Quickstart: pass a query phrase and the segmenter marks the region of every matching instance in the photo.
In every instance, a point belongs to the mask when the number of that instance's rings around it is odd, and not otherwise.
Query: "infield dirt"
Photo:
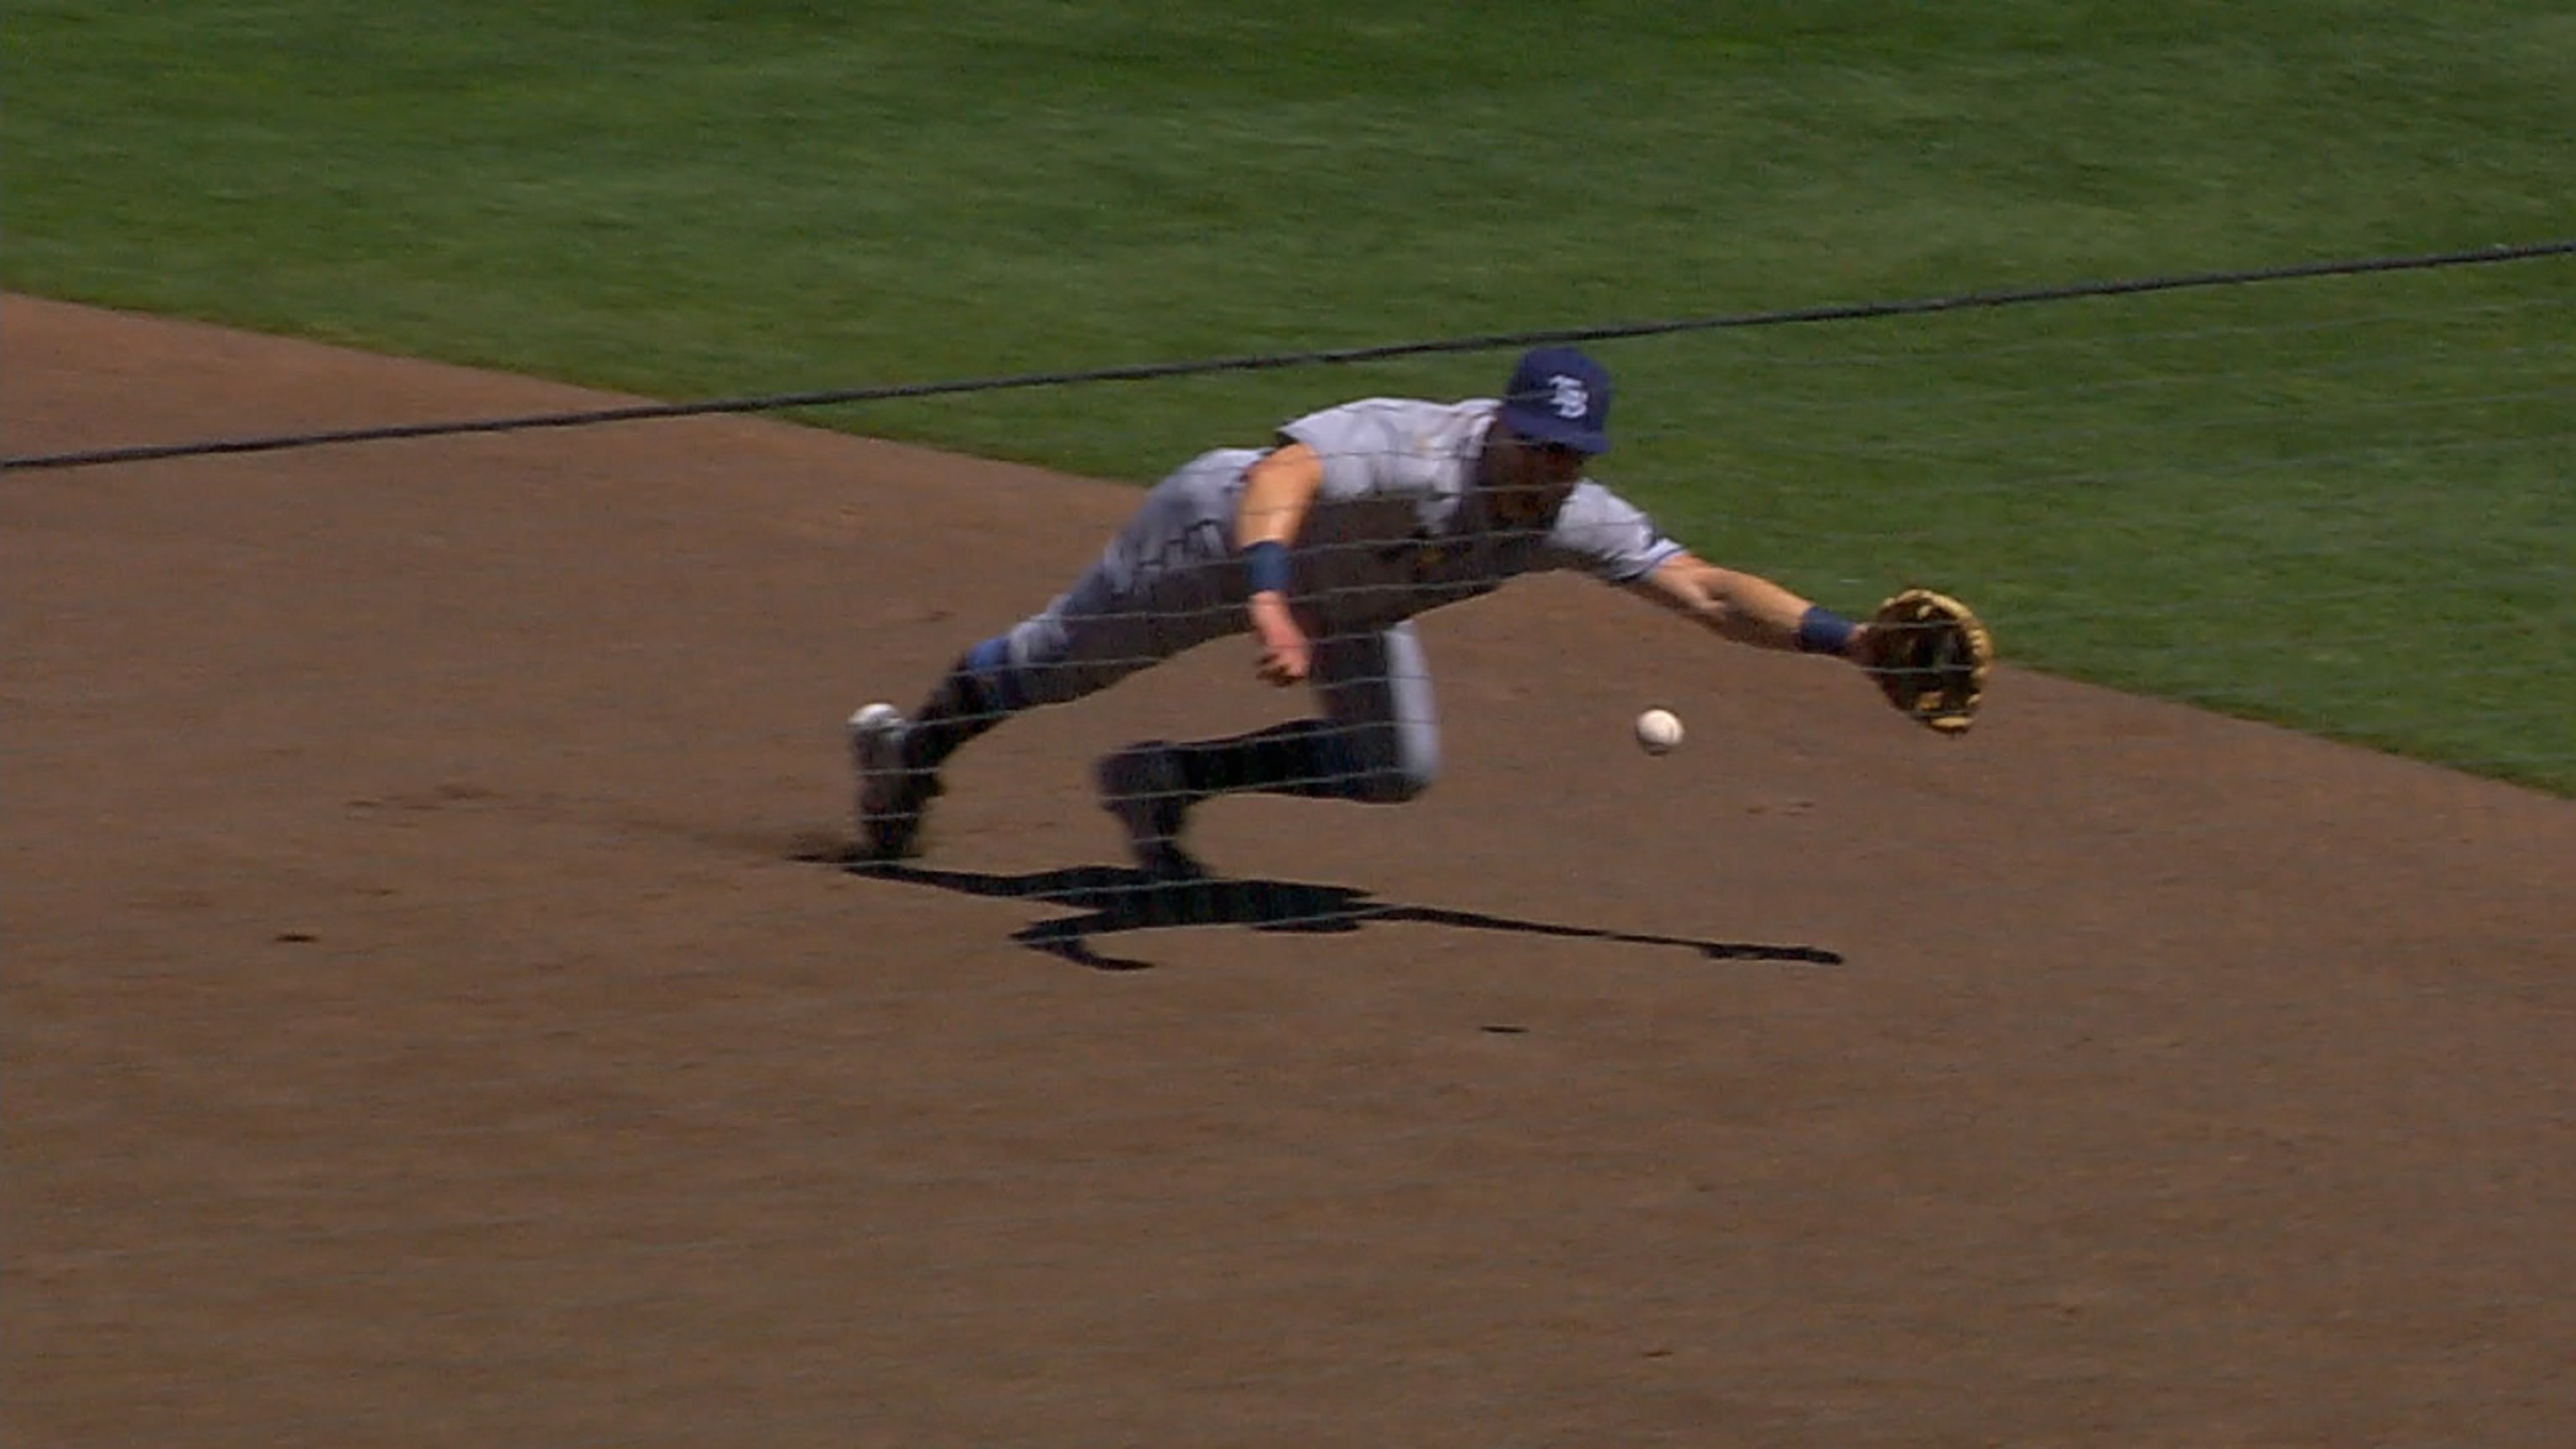
[[[954,653],[1069,582],[1136,499],[1133,489],[742,418],[709,419],[12,474],[0,486],[7,618],[6,1329],[13,1442],[32,1444],[1113,1444],[2549,1445],[2576,1441],[2576,806],[2557,798],[2006,668],[1976,734],[1953,743],[1906,725],[1845,669],[1717,646],[1597,585],[1539,579],[1424,622],[1447,728],[1448,777],[1401,810],[1256,798],[1209,806],[1194,843],[1238,884],[1157,910],[1135,906],[1084,767],[1119,742],[1263,724],[1291,706],[1220,645],[1076,706],[1026,717],[961,756],[919,869],[869,877],[830,864],[849,836],[841,720],[868,698],[911,700]],[[10,453],[592,406],[581,390],[10,296],[4,409]],[[1674,707],[1690,740],[1653,760],[1626,738],[1644,705]]]

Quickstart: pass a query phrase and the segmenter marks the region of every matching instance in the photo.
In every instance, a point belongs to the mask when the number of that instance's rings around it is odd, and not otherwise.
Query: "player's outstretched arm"
[[[1835,654],[1857,663],[1864,658],[1866,626],[1849,624],[1775,582],[1752,574],[1718,567],[1685,552],[1671,558],[1628,586],[1630,591],[1690,618],[1731,641],[1774,650]]]

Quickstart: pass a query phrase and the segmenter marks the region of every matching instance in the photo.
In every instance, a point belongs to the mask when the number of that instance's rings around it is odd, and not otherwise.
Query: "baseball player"
[[[1432,783],[1441,762],[1431,682],[1413,616],[1483,594],[1522,573],[1576,568],[1677,611],[1732,642],[1870,661],[1871,624],[1851,622],[1765,579],[1707,564],[1661,533],[1641,511],[1584,475],[1588,460],[1606,451],[1611,388],[1605,369],[1581,351],[1546,347],[1522,355],[1502,397],[1450,403],[1372,397],[1289,421],[1268,450],[1221,449],[1198,456],[1161,481],[1089,571],[1039,613],[966,651],[909,719],[890,704],[870,704],[849,719],[862,851],[880,861],[910,855],[945,761],[968,741],[1023,710],[1077,700],[1204,642],[1248,632],[1258,644],[1257,677],[1276,686],[1308,685],[1315,713],[1235,738],[1135,744],[1101,759],[1094,770],[1104,806],[1123,825],[1135,863],[1153,877],[1191,878],[1204,872],[1179,842],[1189,810],[1211,797],[1247,790],[1390,804],[1415,798]]]

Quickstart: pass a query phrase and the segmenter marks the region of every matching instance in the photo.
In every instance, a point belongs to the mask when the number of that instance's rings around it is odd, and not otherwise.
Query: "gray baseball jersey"
[[[1486,495],[1474,486],[1475,465],[1499,404],[1491,399],[1445,404],[1399,399],[1367,399],[1310,415],[1286,425],[1281,435],[1311,447],[1324,461],[1324,481],[1293,548],[1298,601],[1332,629],[1384,626],[1439,606],[1491,591],[1513,576],[1539,571],[1580,570],[1611,582],[1632,582],[1684,550],[1661,535],[1644,513],[1589,478],[1579,481],[1547,530],[1510,529],[1488,517]]]

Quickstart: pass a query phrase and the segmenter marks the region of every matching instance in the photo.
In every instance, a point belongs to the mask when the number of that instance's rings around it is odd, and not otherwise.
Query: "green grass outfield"
[[[467,0],[409,5],[31,0],[11,12],[1,126],[8,287],[691,399],[1691,316],[2576,236],[2576,13],[2552,3],[1789,4],[879,3]],[[1607,342],[1624,441],[1600,472],[1708,553],[1855,609],[1903,579],[1938,581],[1980,601],[2021,663],[2303,725],[2576,794],[2576,259],[1912,319]],[[1145,481],[1202,446],[1259,439],[1279,417],[1363,392],[1489,392],[1507,354],[838,408],[811,421]]]

